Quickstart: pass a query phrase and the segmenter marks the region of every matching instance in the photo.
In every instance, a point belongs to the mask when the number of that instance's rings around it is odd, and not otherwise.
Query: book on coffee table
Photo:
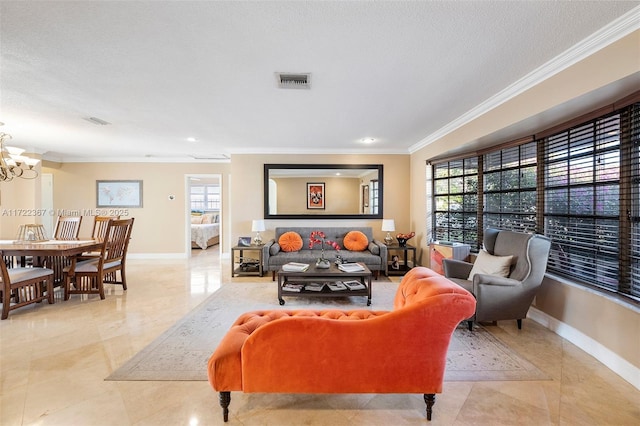
[[[309,283],[305,285],[304,289],[307,291],[314,291],[318,292],[322,291],[325,285],[324,283],[317,283],[313,282],[315,283]]]
[[[304,284],[286,283],[282,286],[282,291],[293,292],[301,292],[304,288]]]
[[[363,266],[357,263],[344,263],[346,264],[342,264],[338,265],[338,267],[341,271],[348,272],[358,272],[366,270]]]
[[[282,266],[282,270],[286,272],[302,272],[306,271],[309,267],[309,264],[303,263],[294,262],[290,262]]]
[[[343,282],[339,281],[335,282],[331,282],[327,283],[327,285],[331,291],[340,291],[347,290],[347,288]]]
[[[350,290],[359,290],[367,288],[364,284],[357,280],[350,280],[348,281],[344,281],[343,284]]]

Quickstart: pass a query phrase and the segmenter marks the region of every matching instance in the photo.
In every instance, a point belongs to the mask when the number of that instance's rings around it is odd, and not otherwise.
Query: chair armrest
[[[467,279],[473,267],[473,264],[464,261],[453,259],[443,259],[442,261],[444,273],[445,277],[450,278]]]
[[[484,274],[475,274],[473,279],[474,287],[481,285],[489,285],[511,287],[523,284],[522,282],[511,278],[498,276],[494,275]]]

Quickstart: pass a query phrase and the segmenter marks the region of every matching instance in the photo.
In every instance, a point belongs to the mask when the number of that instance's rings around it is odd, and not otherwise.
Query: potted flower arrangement
[[[340,251],[340,246],[335,242],[326,239],[326,235],[321,231],[313,231],[310,235],[310,239],[309,248],[312,249],[315,244],[321,244],[321,256],[317,259],[316,266],[317,268],[326,269],[330,267],[330,261],[324,257],[324,244],[327,243],[331,247],[333,247],[336,251]]]
[[[408,240],[414,237],[415,236],[415,232],[411,232],[407,234],[401,233],[397,234],[396,238],[397,238],[400,247],[405,247]]]

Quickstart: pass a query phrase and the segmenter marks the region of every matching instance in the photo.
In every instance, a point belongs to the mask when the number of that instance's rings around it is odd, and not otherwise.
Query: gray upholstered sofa
[[[336,255],[340,255],[345,260],[351,262],[363,262],[373,272],[375,277],[379,276],[380,271],[386,274],[387,260],[387,247],[383,242],[374,239],[371,227],[275,227],[275,238],[267,242],[263,248],[263,266],[266,271],[272,271],[272,276],[275,281],[275,273],[285,264],[289,262],[314,263],[320,255],[321,245],[317,244],[309,250],[310,233],[314,231],[323,231],[327,240],[333,241],[340,245],[341,251],[336,251],[325,243],[325,258],[335,262]],[[359,231],[365,234],[369,241],[369,248],[363,251],[351,251],[344,248],[343,240],[348,231]],[[286,252],[282,250],[277,242],[282,234],[289,231],[297,232],[303,238],[303,246],[301,250],[294,252]]]

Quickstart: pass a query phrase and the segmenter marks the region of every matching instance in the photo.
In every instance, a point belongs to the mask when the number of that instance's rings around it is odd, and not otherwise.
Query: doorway
[[[186,252],[191,256],[197,251],[205,251],[212,250],[220,252],[223,225],[222,192],[222,176],[218,174],[188,174],[186,178],[186,198],[185,202],[186,208],[186,222],[189,229],[186,234]]]

